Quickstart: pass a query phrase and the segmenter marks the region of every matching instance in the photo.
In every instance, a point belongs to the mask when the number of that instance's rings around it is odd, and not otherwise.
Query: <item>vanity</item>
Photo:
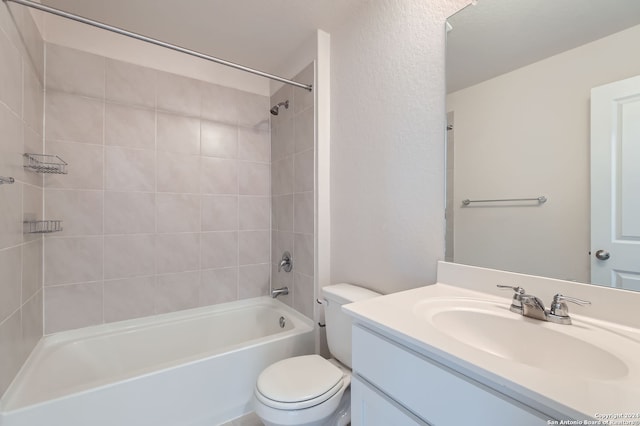
[[[640,424],[640,316],[636,308],[640,302],[640,294],[591,285],[444,262],[439,262],[437,284],[343,306],[353,319],[352,425],[502,425],[605,424],[609,421],[626,422],[616,424]],[[572,324],[563,324],[527,317],[510,310],[513,291],[498,288],[497,284],[522,287],[548,305],[557,293],[591,301],[589,306],[571,305],[568,309]]]

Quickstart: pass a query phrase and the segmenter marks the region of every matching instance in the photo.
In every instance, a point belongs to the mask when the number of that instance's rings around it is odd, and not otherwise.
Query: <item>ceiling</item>
[[[640,24],[640,0],[478,0],[477,5],[471,5],[449,18],[449,22],[453,28],[447,35],[447,92],[450,93],[584,44],[633,26]]]
[[[320,29],[330,32],[370,0],[183,0],[42,0],[43,4],[91,19],[237,63],[271,73],[276,73],[289,56]]]
[[[184,0],[179,2],[166,0],[41,0],[44,4],[98,21],[270,73],[277,73],[293,52],[312,37],[317,29],[331,32],[371,0]],[[635,25],[640,24],[640,0],[478,0],[475,6],[471,5],[448,19],[454,29],[447,34],[447,92],[458,90]]]

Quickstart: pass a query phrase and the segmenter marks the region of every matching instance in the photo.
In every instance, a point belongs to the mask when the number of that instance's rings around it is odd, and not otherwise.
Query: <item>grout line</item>
[[[234,160],[236,165],[236,192],[235,196],[237,201],[236,204],[236,220],[235,224],[236,230],[236,239],[237,243],[236,248],[236,263],[237,267],[236,292],[236,300],[240,300],[240,288],[241,284],[240,279],[241,275],[240,254],[240,187],[239,164],[237,152],[238,144],[237,140],[238,138],[237,122],[236,125],[236,159]]]
[[[87,286],[91,286],[100,285],[102,289],[104,285],[103,280],[95,280],[91,281],[85,281],[68,283],[48,285],[44,287],[45,290],[60,289],[67,287],[78,286],[82,286],[82,288],[86,288]],[[137,278],[136,276],[131,278]],[[120,279],[125,279],[124,277]]]
[[[0,328],[13,316],[17,313],[20,313],[21,316],[22,306],[22,305],[10,313],[7,317],[1,320],[0,321]]]
[[[154,71],[155,84],[154,85],[154,105],[153,109],[154,117],[153,140],[154,162],[154,184],[153,193],[155,194],[154,199],[154,233],[157,233],[157,209],[158,177],[158,169],[157,165],[158,153],[158,115],[157,100],[158,96],[157,83],[157,76],[158,72]],[[157,271],[157,266],[154,261],[154,272]],[[155,249],[154,251],[154,257],[155,255]]]
[[[101,287],[102,323],[106,323],[105,316],[105,290],[104,286],[105,276],[105,256],[106,240],[104,236],[105,234],[105,223],[106,219],[105,214],[105,203],[106,173],[106,129],[107,125],[106,106],[106,59],[102,56],[102,69],[103,73],[102,86],[102,153],[102,187],[101,191],[102,201],[102,227],[101,231],[102,241],[102,282]]]
[[[159,288],[158,283],[158,255],[157,257],[158,244],[157,240],[158,230],[158,166],[157,162],[158,158],[158,80],[159,70],[153,70],[154,86],[154,99],[153,103],[154,121],[153,135],[154,158],[154,212],[154,222],[153,253],[154,275],[152,287],[153,288],[152,295],[153,315],[158,314],[158,292]]]
[[[48,44],[43,42],[43,65],[42,88],[42,124],[41,147],[41,151],[44,155],[46,151],[46,105],[47,95],[46,84],[47,68]],[[46,270],[45,265],[45,251],[46,247],[45,242],[45,237],[42,235],[41,242],[41,263],[40,290],[42,291],[41,322],[42,333],[44,336],[46,321],[46,302],[45,286],[44,286]],[[48,180],[44,174],[41,181],[42,186],[41,209],[41,218],[45,218],[45,195],[47,188],[47,182]]]
[[[22,332],[24,332],[22,317],[23,313],[22,312],[24,306],[27,301],[23,302],[24,298],[24,261],[25,263],[24,256],[24,248],[26,243],[22,242],[24,243],[20,245],[20,260],[19,277],[20,295],[19,304],[19,308],[21,312],[21,324]],[[23,214],[24,217],[24,211]]]
[[[198,146],[199,150],[198,159],[198,168],[197,172],[198,192],[199,219],[198,223],[199,231],[199,236],[198,255],[199,259],[198,264],[199,276],[199,280],[196,306],[202,306],[204,282],[204,278],[202,275],[202,254],[203,240],[202,236],[203,232],[203,206],[202,183],[202,137],[203,131],[202,108],[203,100],[201,95],[199,99],[200,101],[199,109],[200,113],[198,118],[199,122],[199,142]]]

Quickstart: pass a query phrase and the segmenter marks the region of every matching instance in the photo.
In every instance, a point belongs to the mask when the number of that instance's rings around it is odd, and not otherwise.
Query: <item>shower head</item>
[[[271,108],[270,111],[272,115],[277,116],[279,113],[279,108],[284,105],[285,109],[288,109],[289,105],[289,101],[287,100],[283,102],[281,102]]]

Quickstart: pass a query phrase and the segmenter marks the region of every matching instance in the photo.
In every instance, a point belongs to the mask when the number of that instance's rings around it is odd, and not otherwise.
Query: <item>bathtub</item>
[[[257,375],[267,366],[280,359],[314,352],[313,322],[277,300],[264,297],[69,331],[44,337],[31,354],[0,402],[0,426],[211,426],[226,422],[251,411],[251,399]]]

